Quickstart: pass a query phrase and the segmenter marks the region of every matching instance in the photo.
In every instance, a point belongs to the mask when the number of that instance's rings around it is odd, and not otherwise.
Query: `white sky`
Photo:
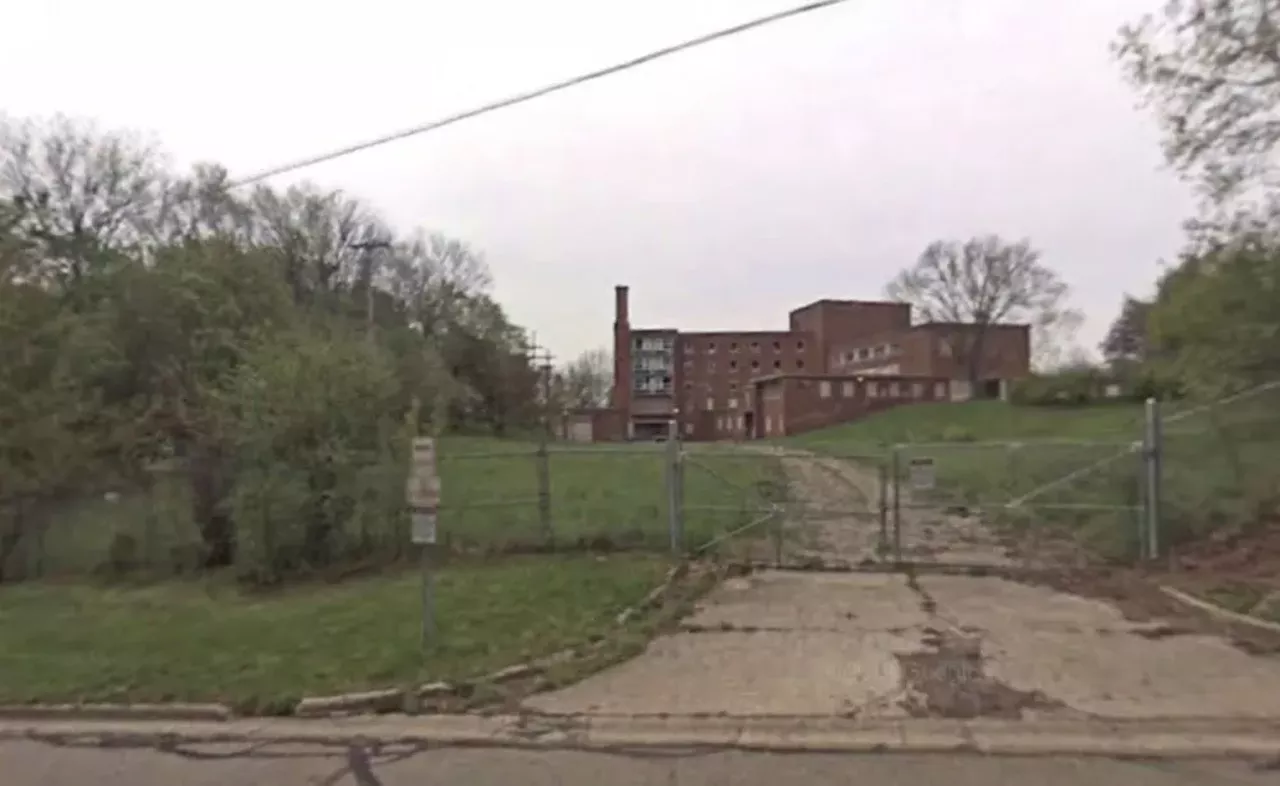
[[[786,21],[514,109],[310,169],[298,175],[366,199],[402,228],[419,225],[466,239],[485,253],[508,311],[562,357],[609,343],[613,284],[631,284],[633,322],[693,330],[782,328],[789,309],[818,298],[871,298],[931,240],[989,232],[1030,237],[1074,289],[1074,303],[1090,317],[1080,342],[1092,349],[1127,292],[1148,293],[1162,258],[1172,258],[1193,205],[1189,191],[1161,168],[1155,128],[1109,56],[1108,46],[1119,23],[1160,6],[1164,0],[858,0]],[[190,5],[152,0],[9,2],[2,11],[9,34],[0,52],[0,110],[19,115],[61,112],[155,133],[181,164],[215,159],[239,175],[419,123],[793,4],[799,0],[539,0],[305,2],[285,0]]]

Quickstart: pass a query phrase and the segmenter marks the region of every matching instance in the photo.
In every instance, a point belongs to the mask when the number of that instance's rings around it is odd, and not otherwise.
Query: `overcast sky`
[[[791,308],[819,298],[871,298],[931,240],[992,232],[1031,239],[1073,288],[1074,303],[1090,317],[1080,343],[1095,346],[1126,290],[1141,295],[1180,243],[1180,221],[1193,210],[1189,191],[1162,168],[1155,129],[1107,52],[1116,27],[1164,0],[856,0],[789,20],[511,110],[307,170],[302,176],[365,198],[401,227],[419,225],[464,238],[486,254],[504,306],[562,357],[609,343],[613,284],[631,285],[633,323],[696,330],[781,328]],[[303,2],[299,0],[232,0],[195,6],[156,0],[42,0],[5,5],[6,42],[0,49],[0,110],[19,115],[62,112],[156,133],[180,164],[216,159],[240,175],[424,121],[791,5],[799,0],[539,0]]]

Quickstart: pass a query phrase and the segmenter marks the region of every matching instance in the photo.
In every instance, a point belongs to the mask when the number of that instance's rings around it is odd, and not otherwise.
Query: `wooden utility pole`
[[[385,240],[374,240],[351,244],[351,248],[362,250],[366,253],[367,278],[365,286],[366,334],[368,341],[373,342],[375,316],[374,281],[378,270],[377,259],[372,253],[376,250],[390,250],[393,244]]]

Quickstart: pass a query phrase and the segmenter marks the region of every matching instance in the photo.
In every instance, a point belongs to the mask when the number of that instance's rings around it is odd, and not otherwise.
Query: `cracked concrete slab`
[[[1167,635],[1130,621],[1109,603],[992,577],[838,573],[767,571],[729,580],[706,597],[679,632],[656,639],[640,657],[570,687],[529,699],[525,706],[545,712],[765,715],[837,715],[874,720],[913,717],[1043,719],[1090,717],[1144,719],[1205,717],[1280,720],[1280,659],[1250,656],[1214,636]],[[907,533],[912,521],[940,558],[1000,564],[1009,560],[976,518],[958,516],[942,524],[905,510]],[[797,487],[828,508],[855,500],[872,503],[859,469],[789,454],[783,459]],[[810,527],[805,541],[826,559],[865,557],[878,539],[878,518],[854,515],[793,520],[789,525]]]
[[[1018,688],[1041,691],[1080,712],[1116,718],[1192,717],[1196,716],[1280,718],[1280,659],[1248,655],[1221,638],[1202,635],[1144,636],[1151,626],[1130,622],[1111,604],[994,578],[929,576],[918,581],[925,592],[935,600],[939,617],[981,637],[988,674]]]
[[[925,617],[902,577],[887,575],[764,573],[731,580],[714,591],[686,622],[699,630],[657,638],[639,657],[567,688],[527,699],[526,706],[537,711],[561,713],[726,713],[732,715],[838,714],[873,705],[896,690],[901,675],[894,654],[914,646]]]

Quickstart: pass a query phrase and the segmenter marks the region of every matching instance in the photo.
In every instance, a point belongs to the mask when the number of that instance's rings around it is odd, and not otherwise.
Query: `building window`
[[[773,341],[773,352],[781,352],[781,342],[777,341]]]
[[[712,411],[715,407],[715,401],[713,397],[708,397],[705,401],[705,405],[704,409],[707,411]]]
[[[753,341],[750,346],[753,353],[758,353],[760,349],[759,342]]]
[[[776,369],[781,369],[781,361],[776,359],[773,363],[773,368]]]
[[[819,397],[825,399],[830,398],[832,394],[832,387],[829,381],[824,380],[819,383]]]
[[[855,395],[855,386],[853,382],[846,381],[841,383],[841,396],[847,398],[853,398]]]
[[[692,370],[693,366],[692,360],[685,360],[683,364],[685,370],[687,371]]]
[[[729,351],[732,353],[737,353],[739,348],[737,342],[731,342],[729,346]]]
[[[752,360],[751,363],[751,370],[757,370],[760,368],[760,364],[758,360]]]
[[[855,359],[855,353],[852,351],[850,351],[845,354],[845,358],[846,362],[853,362]]]
[[[799,369],[804,369],[805,365],[803,360],[798,359],[796,362],[796,368]]]
[[[732,371],[737,370],[738,366],[736,359],[729,362],[729,369]]]
[[[738,384],[735,382],[731,382],[729,386],[729,390],[732,392],[737,392],[738,388]]]
[[[689,381],[685,381],[683,387],[687,390],[688,390],[692,389],[693,385],[693,383]]]
[[[690,422],[686,422],[684,425],[684,432],[686,436],[690,436],[694,434],[695,427],[694,423]]]
[[[943,382],[935,383],[934,394],[934,398],[940,400],[945,400],[948,396],[947,383]]]
[[[708,342],[707,347],[707,354],[714,354],[716,351],[716,344],[713,340],[712,342]]]
[[[738,407],[738,398],[730,398],[728,401],[728,408],[735,411]]]
[[[879,397],[879,384],[872,382],[867,384],[866,389],[866,394],[868,399],[874,399]]]
[[[738,418],[738,429],[744,431],[745,431],[745,416],[740,415]]]
[[[920,399],[924,398],[924,384],[917,382],[912,384],[911,396],[915,399]]]
[[[900,387],[899,383],[895,381],[889,384],[889,397],[896,398],[900,396]]]
[[[796,347],[797,351],[804,351],[805,347],[804,341],[796,341]]]
[[[772,416],[765,416],[765,431],[766,435],[771,435],[773,431],[773,420]]]

